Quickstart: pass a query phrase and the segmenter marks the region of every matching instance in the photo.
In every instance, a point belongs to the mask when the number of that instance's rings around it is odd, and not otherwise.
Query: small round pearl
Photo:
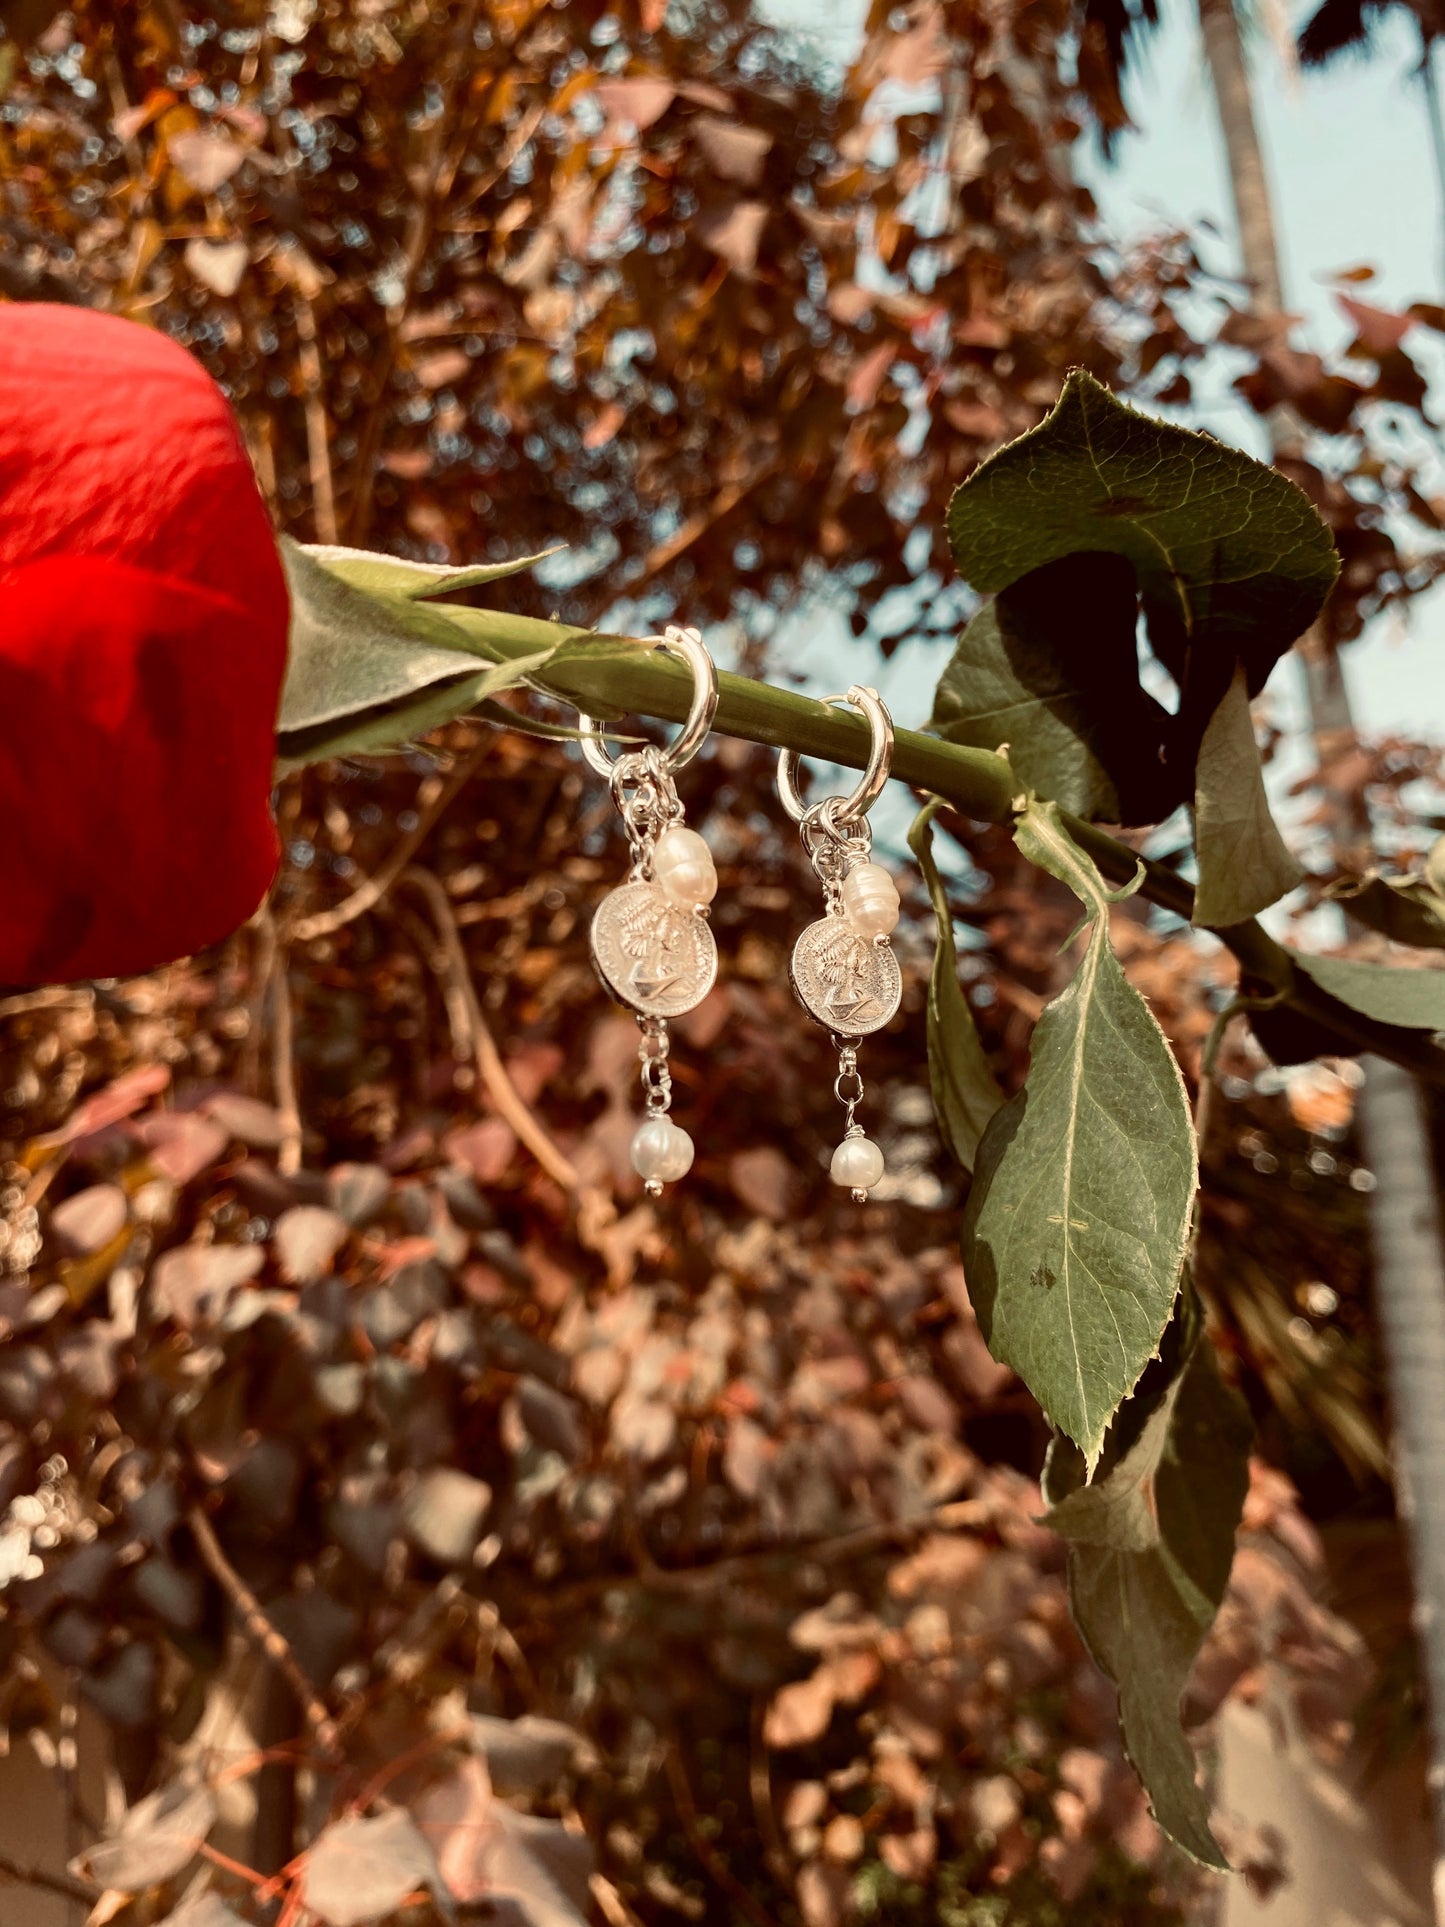
[[[694,1160],[694,1145],[688,1133],[665,1116],[656,1116],[645,1119],[634,1135],[630,1149],[631,1162],[637,1174],[650,1184],[676,1181],[686,1175]]]
[[[702,906],[711,902],[717,891],[717,878],[711,851],[701,835],[681,825],[673,825],[661,835],[653,852],[652,863],[654,876],[671,900],[681,905]]]
[[[882,866],[870,862],[857,865],[844,879],[842,890],[843,905],[848,919],[858,933],[867,938],[886,936],[897,926],[900,913],[900,899],[892,878]]]
[[[836,1149],[831,1159],[830,1176],[835,1183],[855,1191],[865,1191],[877,1185],[883,1175],[885,1164],[881,1149],[868,1138],[862,1135],[846,1138]]]

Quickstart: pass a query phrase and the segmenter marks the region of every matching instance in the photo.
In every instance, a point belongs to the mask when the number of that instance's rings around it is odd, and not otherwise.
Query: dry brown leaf
[[[773,145],[773,137],[761,129],[748,126],[737,121],[705,114],[698,116],[691,124],[690,131],[712,174],[745,187],[756,186],[762,178],[765,160]]]
[[[769,209],[766,203],[755,201],[739,201],[728,207],[707,211],[693,222],[692,231],[699,242],[725,261],[739,274],[749,278],[755,269],[763,233],[768,221]]]
[[[324,1206],[304,1204],[290,1207],[275,1224],[272,1241],[282,1275],[292,1283],[307,1283],[330,1269],[332,1260],[350,1234],[350,1227],[339,1213]]]
[[[242,240],[216,241],[194,238],[187,243],[183,257],[187,268],[194,277],[213,293],[225,299],[236,294],[247,267],[249,256],[246,244]]]
[[[171,135],[167,141],[167,153],[174,167],[195,191],[207,197],[232,178],[246,158],[246,150],[240,143],[217,131],[199,130]]]

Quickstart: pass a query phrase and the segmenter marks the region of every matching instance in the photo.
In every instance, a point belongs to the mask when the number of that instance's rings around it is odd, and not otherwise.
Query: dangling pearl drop
[[[851,1189],[855,1202],[864,1202],[870,1189],[878,1184],[884,1174],[885,1162],[881,1149],[860,1131],[846,1137],[833,1154],[830,1166],[830,1176],[836,1184]]]
[[[863,937],[874,940],[887,937],[898,924],[900,913],[900,897],[888,870],[873,862],[864,862],[851,869],[843,881],[842,896],[844,911],[853,928]]]
[[[712,854],[704,838],[696,831],[674,824],[659,837],[652,854],[653,876],[672,902],[684,907],[697,908],[710,904],[716,893],[718,882]]]
[[[676,1181],[686,1175],[694,1160],[694,1145],[690,1135],[664,1114],[646,1118],[634,1135],[630,1149],[630,1157],[634,1169],[642,1178],[649,1193],[656,1195],[664,1183]]]

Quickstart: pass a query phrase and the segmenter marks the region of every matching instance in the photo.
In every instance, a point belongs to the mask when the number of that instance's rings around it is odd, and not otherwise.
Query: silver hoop
[[[697,753],[710,731],[720,697],[716,668],[698,630],[670,624],[662,636],[646,639],[647,646],[679,658],[690,668],[693,676],[693,697],[686,722],[673,742],[660,752],[661,765],[669,774],[681,768]],[[595,772],[611,778],[617,761],[603,748],[604,725],[584,712],[581,716],[581,741],[584,757]]]
[[[827,815],[836,826],[857,824],[866,814],[888,781],[893,754],[895,735],[890,713],[875,688],[853,685],[842,695],[831,695],[821,699],[827,705],[849,705],[859,710],[869,723],[871,735],[869,760],[857,787],[846,797],[824,799],[832,806]],[[780,753],[777,778],[780,797],[787,812],[794,822],[802,822],[809,812],[798,792],[796,779],[800,753],[787,748]]]

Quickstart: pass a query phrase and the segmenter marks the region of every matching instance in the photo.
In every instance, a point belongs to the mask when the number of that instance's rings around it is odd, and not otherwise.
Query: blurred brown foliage
[[[785,974],[807,872],[762,821],[772,783],[768,760],[732,747],[700,765],[688,797],[719,851],[718,939],[735,966],[708,1004],[676,1027],[680,1108],[700,1146],[694,1173],[663,1205],[645,1200],[625,1161],[635,1093],[635,1025],[601,999],[579,938],[615,862],[606,804],[565,750],[494,735],[406,881],[334,932],[287,944],[284,933],[340,902],[438,802],[452,757],[474,757],[466,724],[404,767],[344,766],[289,785],[282,805],[291,861],[265,927],[240,936],[207,967],[5,1007],[7,1134],[45,1243],[3,1293],[4,1496],[23,1539],[38,1491],[45,1519],[5,1592],[6,1714],[16,1743],[61,1718],[58,1665],[109,1723],[131,1800],[190,1771],[245,1774],[261,1744],[292,1741],[303,1720],[288,1686],[273,1705],[254,1682],[262,1649],[236,1580],[284,1635],[313,1705],[307,1753],[337,1724],[345,1766],[327,1785],[333,1814],[383,1788],[440,1849],[439,1812],[491,1842],[501,1792],[587,1830],[617,1920],[1168,1921],[1193,1883],[1156,1834],[1119,1746],[1110,1697],[1068,1622],[1059,1542],[1035,1523],[1044,1430],[1031,1399],[982,1347],[955,1253],[956,1183],[934,1139],[920,1068],[926,941],[910,935],[907,1021],[869,1047],[870,1115],[888,1153],[894,1195],[858,1214],[825,1176],[836,1125],[822,1038],[799,1021]],[[1322,1743],[1340,1746],[1365,1675],[1355,1640],[1314,1605],[1322,1557],[1285,1481],[1271,1473],[1252,1506],[1242,1578],[1201,1671],[1195,1719],[1229,1693],[1303,1693]],[[990,1046],[1016,1076],[1072,918],[999,839],[975,984]],[[438,935],[434,877],[464,942],[489,1032],[562,1182],[521,1146],[483,1078]],[[1186,1055],[1208,1027],[1193,952],[1123,912],[1117,936]],[[246,1777],[225,1791],[212,1845],[269,1873],[291,1856],[244,1798]],[[567,1720],[582,1737],[546,1747],[536,1780],[507,1763],[539,1740],[519,1715]],[[1347,1162],[1309,1187],[1359,1229]],[[1313,1144],[1274,1100],[1271,1143]],[[495,1891],[490,1845],[464,1877]],[[137,1877],[97,1856],[97,1882]],[[247,1920],[242,1882],[215,1875]],[[570,1835],[535,1842],[548,1866]]]
[[[863,620],[886,589],[922,578],[926,626],[957,626],[941,510],[980,456],[1040,418],[1072,364],[1170,402],[1188,401],[1192,366],[1218,342],[1244,355],[1236,388],[1261,414],[1282,408],[1332,438],[1318,462],[1302,445],[1291,468],[1332,526],[1345,563],[1332,629],[1347,638],[1367,611],[1425,586],[1441,508],[1420,491],[1399,427],[1423,411],[1424,382],[1405,345],[1411,326],[1439,327],[1438,308],[1391,316],[1350,297],[1359,337],[1343,370],[1291,345],[1292,317],[1256,315],[1175,236],[1122,259],[1098,232],[1091,197],[1074,181],[1070,150],[1109,92],[1090,60],[1069,78],[1070,3],[873,5],[853,61],[840,69],[733,0],[428,5],[422,0],[114,6],[97,2],[58,13],[12,72],[0,119],[2,292],[96,302],[166,327],[208,363],[233,399],[282,525],[317,539],[474,560],[569,542],[577,553],[532,609],[587,623],[616,604],[750,618],[755,629],[825,577]]]
[[[567,748],[459,726],[409,758],[308,771],[279,792],[287,865],[267,917],[212,957],[139,982],[0,1000],[0,1143],[11,1229],[0,1309],[0,1708],[10,1740],[57,1762],[73,1693],[103,1720],[132,1812],[67,1878],[126,1927],[355,1909],[348,1866],[400,1901],[433,1885],[473,1916],[560,1927],[587,1915],[617,1923],[1168,1923],[1190,1902],[1192,1878],[1158,1840],[1065,1607],[1061,1547],[1034,1523],[1044,1432],[1033,1404],[983,1350],[956,1259],[957,1180],[934,1141],[922,1065],[927,909],[912,900],[905,1018],[864,1063],[893,1191],[860,1216],[826,1182],[836,1121],[824,1046],[792,1004],[785,954],[814,886],[777,820],[769,760],[727,743],[691,771],[685,799],[718,851],[724,984],[678,1031],[679,1107],[700,1148],[689,1183],[654,1207],[626,1167],[636,1032],[600,995],[585,954],[585,918],[622,861],[607,802]],[[924,632],[956,625],[940,510],[976,459],[1042,414],[1069,364],[1186,401],[1200,302],[1249,360],[1242,392],[1338,430],[1330,473],[1299,461],[1347,556],[1334,633],[1431,576],[1383,527],[1439,526],[1405,467],[1372,451],[1371,410],[1411,406],[1399,337],[1343,375],[1289,347],[1287,320],[1255,326],[1177,238],[1125,261],[1099,240],[1069,157],[1092,109],[1061,60],[1065,4],[875,7],[856,60],[834,73],[789,36],[728,5],[175,4],[2,9],[28,43],[0,42],[0,287],[11,297],[92,301],[167,328],[201,355],[232,395],[279,522],[300,535],[464,560],[570,543],[563,573],[508,584],[520,606],[578,621],[740,618],[755,639],[825,579],[865,626],[885,590],[910,582]],[[1346,1074],[1282,1078],[1234,1042],[1209,1140],[1201,1280],[1260,1417],[1262,1453],[1290,1470],[1318,1515],[1388,1512]],[[1286,1476],[1259,1467],[1236,1584],[1192,1696],[1201,1720],[1229,1693],[1295,1696],[1322,1746],[1342,1747],[1367,1671],[1357,1638],[1317,1604],[1325,1556]],[[957,896],[984,1039],[1011,1085],[1076,913],[994,833],[958,825]],[[1191,942],[1126,905],[1115,937],[1192,1073],[1223,990]],[[172,1914],[207,1832],[214,1888],[236,1912]],[[1388,797],[1416,765],[1389,745],[1349,777]],[[343,918],[407,842],[415,868]]]

